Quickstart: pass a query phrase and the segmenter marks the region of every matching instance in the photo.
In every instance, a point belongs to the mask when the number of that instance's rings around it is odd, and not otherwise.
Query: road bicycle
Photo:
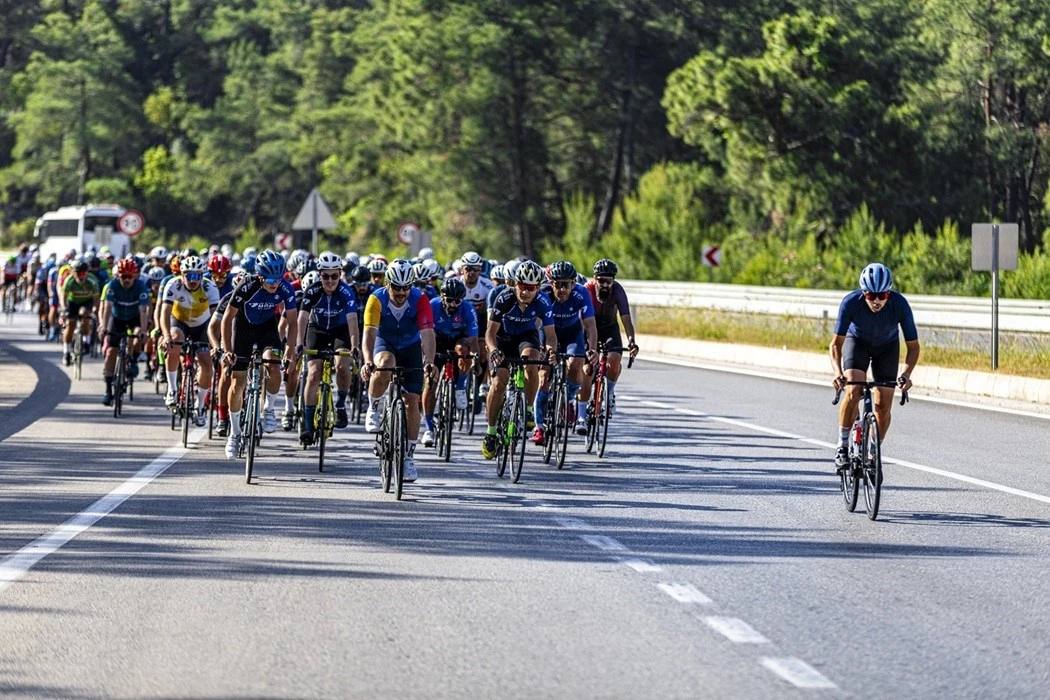
[[[496,472],[498,477],[503,477],[509,463],[511,467],[511,483],[517,483],[521,476],[528,439],[526,426],[527,414],[526,387],[526,365],[549,366],[547,360],[531,360],[524,358],[510,358],[508,364],[509,377],[501,408],[497,420],[497,439]]]
[[[127,394],[129,402],[134,400],[134,378],[130,371],[133,358],[129,347],[135,337],[133,329],[127,328],[124,336],[120,338],[118,353],[113,382],[113,396],[114,418],[120,417],[122,413],[124,395]]]
[[[7,324],[13,324],[16,307],[16,287],[12,286],[5,286],[3,289],[3,313]]]
[[[72,343],[72,361],[74,373],[74,378],[78,380],[82,379],[82,369],[84,356],[90,346],[91,340],[85,336],[89,333],[93,333],[91,320],[86,314],[82,314],[76,319]],[[68,323],[72,321],[67,317],[66,322]]]
[[[359,357],[355,357],[352,368],[351,380],[348,392],[349,412],[349,422],[356,424],[361,424],[367,404],[366,386],[361,377],[361,365]]]
[[[407,440],[407,411],[402,393],[405,373],[410,369],[402,367],[374,368],[374,372],[390,372],[392,376],[387,391],[382,420],[381,432],[376,435],[374,453],[379,457],[381,478],[384,492],[390,493],[393,488],[396,500],[401,500],[404,480],[404,467],[408,449]]]
[[[241,437],[238,458],[245,458],[245,482],[251,484],[256,452],[263,432],[261,421],[266,379],[262,372],[262,367],[267,364],[281,365],[281,351],[277,348],[268,348],[260,349],[257,344],[253,344],[250,357],[237,357],[238,362],[247,360],[249,364],[246,375],[245,398],[240,417]],[[272,359],[263,358],[266,349],[272,349],[276,357]]]
[[[589,454],[597,444],[597,454],[599,458],[604,457],[612,413],[612,400],[609,393],[607,373],[607,360],[609,353],[609,347],[615,342],[611,338],[598,344],[599,358],[597,368],[592,377],[592,389],[587,411],[587,435],[586,450]],[[628,369],[633,365],[634,357],[628,357]]]
[[[481,379],[475,369],[479,359],[474,355],[472,370],[468,376],[466,386],[467,406],[463,409],[457,411],[458,421],[458,428],[460,432],[466,431],[468,435],[473,435],[477,416],[481,409],[480,390]]]
[[[219,388],[222,372],[225,371],[221,362],[222,353],[218,352],[213,357],[213,370],[211,385],[209,392],[207,428],[208,428],[208,440],[213,439],[214,430],[217,424],[217,420],[219,397]]]
[[[459,359],[471,359],[472,367],[467,381],[469,385],[471,379],[476,380],[477,355],[471,354],[465,358],[452,352],[446,358],[437,385],[434,421],[435,429],[435,439],[439,457],[443,458],[446,462],[450,462],[452,434],[457,425],[461,431],[469,413],[469,428],[474,417],[471,403],[469,397],[467,407],[462,410],[457,409],[455,399],[456,388],[459,377]]]
[[[896,382],[845,381],[843,386],[860,386],[863,390],[860,412],[850,431],[849,444],[849,464],[839,469],[840,486],[847,511],[854,512],[858,502],[860,483],[864,485],[865,502],[868,518],[874,522],[878,515],[883,478],[881,456],[881,438],[873,406],[872,389],[876,387],[897,388]],[[843,389],[837,389],[832,405],[837,405],[842,397]],[[901,394],[900,403],[902,407],[908,400],[908,391]]]
[[[306,349],[303,354],[307,356],[322,358],[321,376],[314,419],[313,439],[311,443],[302,445],[305,450],[309,445],[317,444],[319,449],[318,462],[318,472],[323,472],[327,440],[332,437],[336,419],[336,414],[332,389],[332,378],[334,367],[333,357],[354,357],[353,351],[344,349]],[[308,363],[303,361],[304,372],[300,380],[301,394],[305,395],[306,372],[305,369]]]
[[[187,448],[189,426],[190,422],[197,422],[198,416],[203,417],[199,412],[196,406],[197,400],[197,372],[198,366],[197,353],[209,351],[209,346],[208,342],[190,341],[171,341],[168,346],[174,347],[181,346],[182,351],[180,361],[181,374],[178,383],[178,390],[176,394],[177,403],[172,409],[172,427],[174,428],[177,420],[181,422],[182,432],[181,436],[182,446]]]
[[[554,456],[556,469],[563,469],[566,454],[568,435],[572,432],[576,413],[575,397],[569,396],[566,380],[568,359],[572,356],[559,352],[551,377],[548,394],[548,401],[545,414],[551,418],[547,421],[549,428],[546,432],[543,447],[543,461],[549,464]]]

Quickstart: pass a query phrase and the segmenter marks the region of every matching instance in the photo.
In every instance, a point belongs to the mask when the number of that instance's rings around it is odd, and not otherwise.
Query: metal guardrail
[[[714,309],[731,312],[789,316],[835,320],[840,303],[848,291],[822,290],[737,285],[727,284],[620,280],[627,291],[632,305],[681,308]],[[924,295],[906,295],[919,326],[949,329],[991,330],[991,299]],[[999,305],[999,327],[1001,331],[1028,333],[1050,333],[1050,300],[1017,300],[1001,299]]]

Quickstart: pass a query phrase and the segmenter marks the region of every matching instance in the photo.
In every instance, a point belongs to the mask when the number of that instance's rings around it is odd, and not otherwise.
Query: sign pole
[[[312,253],[316,258],[317,254],[317,242],[318,220],[318,211],[317,196],[311,198],[312,200],[312,244],[311,249]]]
[[[993,371],[998,370],[999,360],[998,304],[999,300],[999,242],[1000,232],[998,224],[992,224],[992,329],[991,362]]]

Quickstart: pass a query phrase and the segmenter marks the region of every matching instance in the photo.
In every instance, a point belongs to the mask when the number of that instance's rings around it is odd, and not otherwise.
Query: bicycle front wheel
[[[315,430],[318,437],[319,452],[318,463],[318,471],[323,472],[325,453],[329,426],[331,423],[331,415],[329,409],[329,404],[331,400],[331,390],[330,386],[322,382],[315,418]]]
[[[560,408],[556,415],[558,419],[557,431],[555,435],[556,461],[556,465],[558,469],[562,469],[564,465],[567,448],[567,441],[569,433],[572,429],[576,413],[575,410],[575,403],[570,400],[566,391],[562,395],[560,401]]]
[[[847,511],[851,513],[855,511],[858,502],[859,492],[859,486],[858,477],[852,459],[849,464],[842,469],[839,473],[840,481],[840,486],[845,505]]]
[[[561,389],[558,383],[555,383],[548,395],[547,405],[545,409],[547,428],[543,445],[543,462],[549,464],[554,451],[560,415],[560,397]]]
[[[475,422],[478,409],[480,379],[471,371],[468,380],[467,392],[468,404],[466,410],[466,419],[468,435],[474,435]]]
[[[245,462],[245,471],[246,483],[251,484],[254,462],[258,442],[257,435],[259,427],[259,398],[256,392],[252,392],[249,396],[247,409],[247,420],[245,428],[245,432],[242,436],[242,440],[247,438]]]
[[[865,500],[868,519],[874,521],[879,513],[882,479],[881,450],[878,425],[873,414],[868,414],[865,422],[862,459]]]
[[[603,377],[601,394],[602,394],[601,408],[596,423],[598,433],[596,437],[598,445],[598,457],[603,459],[605,452],[611,418],[611,402],[608,390],[608,379]]]
[[[509,452],[511,461],[512,477],[512,483],[517,483],[521,475],[524,462],[527,440],[525,427],[526,415],[526,408],[525,397],[523,393],[519,393],[516,401],[511,424],[514,429],[512,434]]]
[[[442,402],[439,445],[444,461],[449,462],[451,455],[451,445],[453,429],[455,422],[456,414],[454,388],[452,383],[446,382],[444,395],[440,398]]]
[[[401,500],[403,491],[405,462],[407,455],[407,419],[404,401],[400,398],[396,399],[392,408],[393,471],[395,498]]]
[[[122,405],[124,389],[124,370],[125,356],[124,352],[119,352],[115,373],[112,384],[113,392],[113,412],[114,418],[120,417],[122,413]]]
[[[182,445],[184,448],[188,446],[188,432],[190,423],[193,419],[195,400],[195,383],[194,370],[184,372],[182,387],[183,396],[182,397]]]

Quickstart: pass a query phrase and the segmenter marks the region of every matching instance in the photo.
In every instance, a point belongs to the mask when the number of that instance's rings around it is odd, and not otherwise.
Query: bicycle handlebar
[[[878,382],[856,381],[846,381],[843,386],[863,386],[869,388],[881,387],[884,388],[900,388],[896,382]],[[832,402],[832,405],[838,405],[844,389],[840,388],[835,391],[835,397]],[[899,402],[902,406],[909,401],[908,391],[903,391]]]

